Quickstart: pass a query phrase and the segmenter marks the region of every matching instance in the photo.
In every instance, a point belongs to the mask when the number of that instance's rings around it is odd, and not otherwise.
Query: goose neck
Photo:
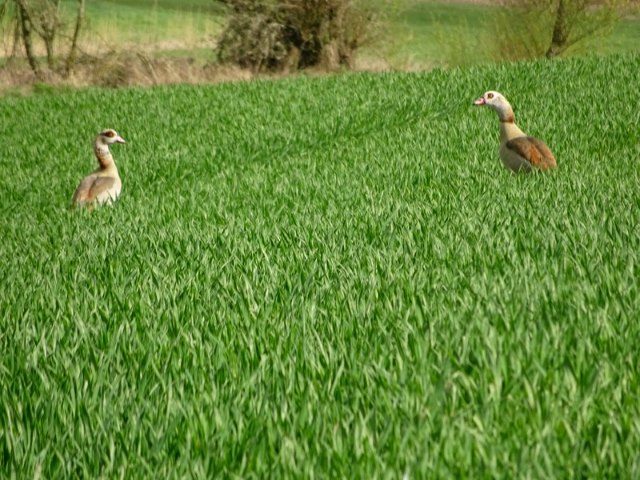
[[[105,169],[113,165],[115,167],[114,161],[108,146],[102,143],[96,142],[94,149],[95,154],[99,164],[101,168]]]
[[[515,138],[526,136],[524,132],[517,126],[513,120],[509,121],[504,121],[500,120],[500,136],[501,144],[511,140]]]

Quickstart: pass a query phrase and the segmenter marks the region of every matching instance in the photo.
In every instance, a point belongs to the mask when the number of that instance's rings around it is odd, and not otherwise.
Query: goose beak
[[[481,106],[486,105],[486,101],[485,101],[484,97],[481,97],[476,100],[475,100],[473,104],[476,106]]]
[[[117,138],[115,140],[116,143],[125,144],[127,143],[121,136],[117,136]]]

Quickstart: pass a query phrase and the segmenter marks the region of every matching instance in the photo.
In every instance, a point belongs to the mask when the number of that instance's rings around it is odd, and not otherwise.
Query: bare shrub
[[[564,53],[569,49],[587,40],[610,32],[618,21],[638,0],[500,0],[505,8],[496,25],[496,43],[499,57],[510,60],[541,57],[553,58]]]
[[[218,42],[217,51],[219,60],[224,63],[233,63],[256,72],[273,72],[290,71],[313,67],[319,67],[330,70],[342,67],[353,68],[356,52],[368,38],[369,29],[373,20],[373,13],[363,7],[354,0],[223,0],[229,9],[230,19]]]

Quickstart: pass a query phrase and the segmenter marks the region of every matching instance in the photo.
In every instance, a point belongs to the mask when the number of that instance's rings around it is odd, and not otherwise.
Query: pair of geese
[[[494,91],[488,91],[473,103],[477,106],[487,106],[496,111],[500,122],[500,156],[504,166],[514,172],[529,172],[534,168],[542,170],[552,169],[556,167],[556,161],[553,154],[545,143],[538,139],[527,135],[516,126],[512,107],[503,95]],[[101,132],[97,137],[94,144],[94,150],[100,167],[81,181],[73,196],[72,202],[74,206],[85,206],[91,209],[97,205],[113,203],[120,194],[122,185],[115,163],[109,149],[109,145],[126,142],[114,129],[108,129]]]

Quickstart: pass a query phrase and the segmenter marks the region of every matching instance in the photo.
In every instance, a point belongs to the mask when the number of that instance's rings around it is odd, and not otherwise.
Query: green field
[[[112,48],[120,49],[149,50],[174,54],[198,56],[205,59],[213,56],[211,50],[223,24],[222,9],[212,0],[100,0],[88,2],[87,9],[88,27],[84,33],[83,43],[86,49],[99,53],[103,50]]]
[[[0,152],[2,201],[0,231],[0,478],[181,478],[185,477],[448,478],[637,478],[640,474],[640,291],[638,265],[640,258],[640,140],[637,81],[640,55],[453,69],[416,74],[363,74],[191,87],[83,91],[3,97]],[[545,139],[556,153],[560,169],[548,175],[511,176],[497,157],[498,126],[494,113],[471,107],[472,100],[491,87],[510,97],[522,128]],[[112,148],[123,179],[123,194],[115,206],[89,213],[66,208],[78,181],[94,167],[90,139],[102,127],[115,127],[130,143]]]

